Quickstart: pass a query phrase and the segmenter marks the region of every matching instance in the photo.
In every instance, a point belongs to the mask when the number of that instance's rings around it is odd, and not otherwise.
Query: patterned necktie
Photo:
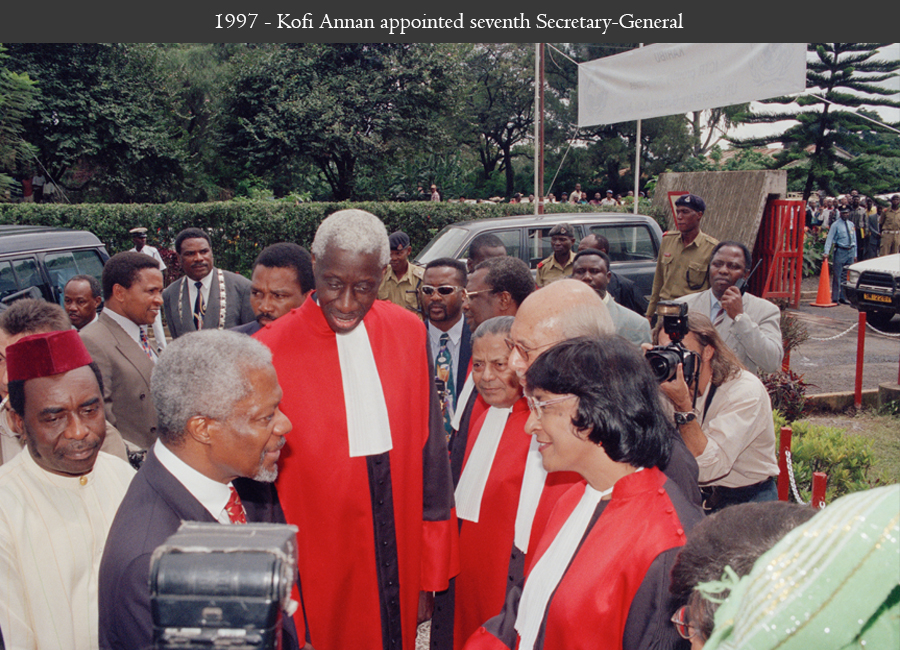
[[[440,395],[444,425],[448,439],[452,432],[453,406],[455,399],[455,385],[452,367],[452,357],[448,347],[449,341],[449,333],[442,333],[439,340],[440,346],[435,363],[436,371],[436,378],[443,383],[444,389]]]
[[[244,509],[241,501],[236,489],[232,486],[230,489],[231,495],[225,507],[227,513],[232,524],[246,524],[247,522]]]
[[[154,357],[151,349],[145,328],[142,325],[139,329],[140,333],[140,339],[141,345],[144,351],[147,355],[150,360],[154,362]]]
[[[714,327],[718,328],[723,322],[726,314],[726,310],[721,305],[713,320]]]
[[[203,300],[201,288],[202,286],[202,282],[198,281],[194,283],[197,290],[197,295],[194,306],[193,316],[193,320],[196,330],[201,330],[205,313],[205,305]]]

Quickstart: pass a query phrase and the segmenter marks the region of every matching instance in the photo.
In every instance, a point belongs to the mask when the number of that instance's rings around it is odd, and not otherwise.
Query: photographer
[[[758,378],[743,367],[734,354],[724,343],[707,316],[695,312],[686,315],[687,329],[682,342],[685,348],[699,356],[691,377],[685,378],[683,365],[678,363],[674,378],[660,383],[661,392],[674,404],[676,425],[688,448],[696,458],[699,468],[699,478],[706,509],[715,511],[734,503],[777,500],[774,424],[770,400],[765,388]],[[667,346],[673,338],[678,339],[663,317],[662,324],[654,330],[654,343]]]

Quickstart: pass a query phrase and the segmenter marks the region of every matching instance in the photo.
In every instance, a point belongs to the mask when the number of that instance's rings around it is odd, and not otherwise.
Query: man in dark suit
[[[182,521],[218,522],[225,524],[285,521],[272,484],[277,475],[277,461],[291,424],[279,407],[283,395],[267,347],[239,333],[210,330],[174,341],[165,349],[154,372],[152,387],[157,407],[160,435],[130,486],[112,524],[102,558],[99,577],[100,647],[106,650],[137,650],[151,646],[153,637],[148,578],[152,552],[176,531]],[[294,632],[289,616],[285,617],[287,633]],[[197,368],[203,369],[204,381],[197,381]]]
[[[170,333],[173,339],[186,333],[204,329],[228,329],[256,320],[250,302],[251,283],[243,276],[214,267],[214,260],[209,237],[202,229],[188,227],[177,235],[175,245],[185,276],[167,287],[163,294],[166,319]]]
[[[251,278],[251,306],[255,315],[255,321],[231,329],[250,335],[254,334],[264,326],[300,306],[314,289],[314,279],[310,253],[295,243],[281,242],[265,247],[255,260]]]
[[[428,339],[435,367],[437,384],[442,393],[441,400],[446,432],[449,437],[452,430],[451,423],[452,417],[466,380],[471,353],[471,332],[461,310],[467,283],[467,273],[465,264],[459,260],[448,258],[438,258],[428,263],[418,291],[428,333]]]
[[[150,347],[146,328],[152,325],[162,305],[163,280],[158,261],[140,253],[124,252],[111,257],[104,267],[102,278],[105,308],[95,321],[81,330],[80,334],[91,356],[100,369],[103,379],[105,408],[108,421],[119,430],[123,438],[133,448],[146,449],[155,441],[157,420],[150,389],[150,378],[158,353]]]

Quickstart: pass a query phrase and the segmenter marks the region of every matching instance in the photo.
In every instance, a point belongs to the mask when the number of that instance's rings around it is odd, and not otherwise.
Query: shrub
[[[803,376],[789,370],[767,374],[763,374],[760,378],[766,388],[771,400],[773,409],[777,409],[790,424],[799,418],[802,414],[805,403],[805,395],[808,384],[804,381]]]
[[[805,235],[803,249],[803,277],[811,277],[819,274],[824,256],[824,245],[827,234],[827,230],[820,230],[817,232],[807,231]]]
[[[875,459],[871,441],[859,436],[849,435],[843,429],[799,421],[792,424],[793,435],[791,456],[796,484],[802,500],[807,503],[811,497],[812,473],[821,471],[827,475],[826,503],[844,495],[885,484],[880,477],[869,475]],[[774,411],[775,436],[787,422],[782,412]]]

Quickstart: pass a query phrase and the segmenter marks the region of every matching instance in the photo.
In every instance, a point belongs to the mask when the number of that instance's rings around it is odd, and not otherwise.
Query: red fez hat
[[[26,336],[8,347],[6,351],[8,376],[10,381],[24,381],[35,378],[60,374],[90,364],[92,360],[77,331],[70,329]]]

